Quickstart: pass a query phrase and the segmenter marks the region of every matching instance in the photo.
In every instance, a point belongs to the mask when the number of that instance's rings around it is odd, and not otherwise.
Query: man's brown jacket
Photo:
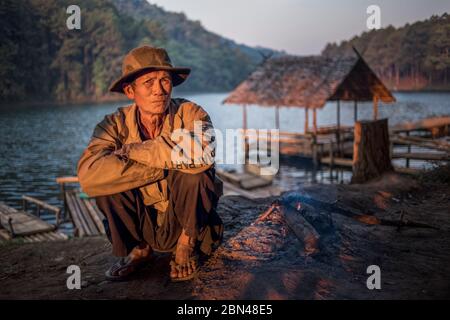
[[[88,146],[84,151],[78,163],[78,176],[82,190],[91,197],[114,194],[132,189],[139,188],[146,205],[152,205],[159,210],[163,211],[167,208],[168,200],[167,183],[165,179],[164,169],[181,171],[194,174],[202,172],[213,166],[213,161],[208,144],[211,134],[212,124],[208,114],[199,106],[187,100],[181,99],[172,99],[159,136],[154,139],[143,142],[140,136],[137,121],[137,114],[138,110],[135,104],[120,108],[114,113],[106,116],[95,128]],[[184,140],[182,146],[187,144],[192,146],[191,152],[199,149],[207,151],[199,159],[197,151],[195,162],[183,148],[179,148],[176,143],[188,137],[190,141]],[[129,145],[127,157],[115,156],[114,151],[121,149],[125,145]],[[221,181],[216,179],[216,193],[222,194]],[[200,131],[203,135],[193,129],[195,121],[201,121]]]

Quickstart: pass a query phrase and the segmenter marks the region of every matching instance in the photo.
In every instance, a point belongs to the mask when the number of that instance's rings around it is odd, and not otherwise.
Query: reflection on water
[[[35,106],[20,106],[8,105],[0,107],[0,135],[3,141],[0,145],[0,200],[16,207],[20,207],[20,198],[22,194],[27,194],[60,206],[59,188],[55,181],[56,176],[76,175],[76,164],[96,124],[107,114],[116,110],[122,103],[111,103],[99,105]],[[388,117],[391,124],[407,120],[416,120],[434,115],[448,114],[450,109],[450,93],[403,93],[396,95],[398,102],[393,105],[381,105],[379,111],[381,117]],[[279,178],[275,183],[290,187],[305,181],[332,182],[348,182],[351,174],[346,171],[332,173],[334,178],[330,179],[330,172],[325,168],[314,173],[310,161],[300,161],[293,164],[282,164]],[[242,124],[242,109],[238,106],[221,105],[221,101],[225,98],[227,94],[198,94],[185,97],[200,104],[209,112],[216,128],[224,130],[228,128],[240,128]],[[250,128],[274,128],[274,109],[254,106],[248,106],[248,119]],[[302,132],[304,120],[304,109],[282,108],[280,115],[281,131]],[[331,103],[318,112],[318,125],[329,125],[335,123],[336,113],[335,105]],[[351,125],[353,121],[353,104],[343,103],[341,109],[341,122],[345,125]],[[370,119],[372,114],[371,104],[360,104],[359,111],[360,119]]]

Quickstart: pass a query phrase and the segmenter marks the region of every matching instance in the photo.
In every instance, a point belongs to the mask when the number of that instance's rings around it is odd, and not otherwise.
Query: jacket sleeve
[[[113,154],[115,150],[121,147],[115,116],[108,115],[96,127],[88,146],[84,151],[78,163],[77,169],[79,181],[83,191],[92,197],[113,194],[139,187],[159,180],[164,177],[164,173],[162,169],[147,166],[132,160],[125,160]]]
[[[213,126],[209,116],[201,107],[191,104],[191,107],[183,112],[183,129],[178,129],[173,132],[170,137],[165,135],[161,135],[152,140],[148,140],[142,143],[132,144],[128,146],[128,158],[145,165],[163,169],[176,170],[193,174],[202,172],[212,167],[214,163],[215,141]]]

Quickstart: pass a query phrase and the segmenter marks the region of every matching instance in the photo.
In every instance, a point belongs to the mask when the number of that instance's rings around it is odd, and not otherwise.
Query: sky
[[[208,30],[238,42],[252,46],[261,46],[285,51],[292,54],[306,55],[311,54],[319,54],[327,42],[340,42],[368,30],[366,22],[369,16],[366,12],[368,5],[378,5],[381,10],[381,27],[392,25],[398,27],[408,23],[426,19],[435,14],[450,13],[450,0],[444,0],[277,0],[147,0],[169,11],[184,12],[189,19],[201,21],[202,25]]]

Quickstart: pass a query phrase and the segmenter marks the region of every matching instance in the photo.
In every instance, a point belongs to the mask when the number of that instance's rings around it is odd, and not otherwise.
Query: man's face
[[[140,112],[154,114],[164,113],[169,105],[172,91],[172,82],[170,72],[159,70],[161,71],[150,71],[140,76],[134,80],[132,84],[127,84],[124,88],[125,93],[129,99],[133,99],[139,108]]]

